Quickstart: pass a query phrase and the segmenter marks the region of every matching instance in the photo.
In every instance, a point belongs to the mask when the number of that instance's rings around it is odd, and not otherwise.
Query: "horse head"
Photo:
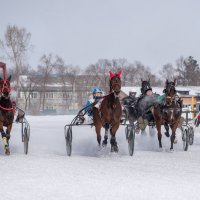
[[[10,85],[11,76],[10,76],[6,79],[2,79],[0,76],[0,92],[3,97],[7,99],[10,97],[10,92],[12,91],[12,87]]]
[[[113,91],[117,96],[120,92],[121,88],[121,80],[120,78],[122,71],[121,69],[118,73],[113,73],[112,71],[108,72],[110,73],[110,92],[111,92]]]
[[[171,105],[172,102],[174,97],[176,94],[176,88],[175,90],[176,82],[176,78],[174,81],[170,81],[170,83],[167,79],[166,81],[166,85],[164,90],[166,97],[166,103],[167,105]]]
[[[141,93],[144,94],[145,94],[146,91],[150,89],[151,89],[150,78],[148,81],[146,80],[141,79],[142,84],[141,89]]]

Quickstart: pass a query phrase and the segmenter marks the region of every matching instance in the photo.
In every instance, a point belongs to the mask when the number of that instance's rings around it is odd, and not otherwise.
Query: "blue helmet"
[[[99,93],[103,93],[102,89],[98,88],[100,87],[95,87],[94,89],[93,87],[92,93],[94,94]]]

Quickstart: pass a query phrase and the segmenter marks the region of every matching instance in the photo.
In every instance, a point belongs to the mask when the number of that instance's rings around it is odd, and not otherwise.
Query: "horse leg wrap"
[[[106,122],[105,126],[104,126],[107,131],[109,128],[109,124],[107,123]]]
[[[110,140],[110,143],[114,145],[115,144],[117,143],[116,140],[115,136],[112,136]]]
[[[104,139],[102,145],[102,146],[106,146],[107,144],[108,135],[109,125],[107,122],[104,126],[105,130],[106,130],[105,133]]]
[[[176,135],[172,134],[170,140],[171,138],[171,145],[170,150],[173,150],[173,145],[175,140],[175,136]]]
[[[111,152],[118,152],[118,148],[115,136],[112,136],[110,140],[111,146]]]
[[[175,139],[176,138],[174,134],[172,134],[171,137],[171,143],[174,143]]]
[[[9,134],[8,130],[6,130],[6,137],[8,141],[10,138],[10,132]]]
[[[103,144],[101,145],[106,146],[107,145],[107,141],[108,137],[106,134],[104,137]]]
[[[161,143],[162,135],[160,133],[158,136],[159,146],[159,148],[162,148],[162,141]]]
[[[3,129],[1,133],[1,134],[3,141],[3,143],[5,147],[8,146],[8,143],[6,135]]]

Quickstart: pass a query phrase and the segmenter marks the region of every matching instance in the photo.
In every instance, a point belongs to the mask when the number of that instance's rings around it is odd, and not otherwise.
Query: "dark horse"
[[[105,146],[107,145],[108,134],[107,133],[108,129],[110,129],[111,139],[110,138],[111,148],[111,152],[118,152],[118,148],[115,135],[119,127],[122,113],[122,110],[121,105],[119,100],[119,96],[121,88],[121,81],[120,77],[121,73],[121,69],[118,73],[114,74],[110,71],[110,93],[106,96],[103,99],[100,106],[100,110],[94,106],[93,109],[93,117],[95,129],[96,129],[97,139],[99,146],[101,145],[101,128],[104,127],[106,131],[102,145]]]
[[[171,145],[170,150],[173,150],[173,145],[175,142],[176,133],[176,129],[177,129],[181,118],[182,108],[182,101],[176,94],[175,83],[176,85],[176,80],[172,81],[173,82],[168,82],[168,80],[166,80],[166,87],[164,90],[165,96],[165,100],[164,104],[158,104],[154,105],[152,111],[155,121],[158,134],[159,147],[162,148],[162,144],[161,140],[162,136],[161,131],[161,125],[168,124],[170,127],[172,131],[171,140]]]
[[[3,141],[4,146],[5,150],[5,154],[8,155],[10,154],[9,144],[10,134],[12,128],[12,124],[13,122],[15,109],[13,104],[10,99],[10,93],[12,89],[10,86],[11,75],[10,77],[6,79],[5,66],[5,64],[0,62],[0,67],[3,68],[4,77],[3,80],[0,76],[0,130]],[[6,131],[5,133],[3,127],[7,127]]]

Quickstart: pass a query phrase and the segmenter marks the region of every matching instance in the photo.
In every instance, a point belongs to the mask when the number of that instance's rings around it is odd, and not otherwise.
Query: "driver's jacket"
[[[86,102],[86,106],[85,110],[87,111],[88,116],[91,116],[92,114],[92,109],[91,104],[95,102],[95,100],[96,99],[92,98],[90,99]]]
[[[150,107],[147,106],[148,101],[147,103],[146,101],[146,105],[144,107],[140,107],[140,109],[138,106],[139,102],[145,97],[148,95],[141,95],[137,100],[136,106],[138,117],[142,116],[142,117],[147,119],[148,121],[152,119],[152,114],[150,110]],[[159,95],[153,94],[153,101],[159,103],[159,104],[163,104],[165,100],[165,94],[161,95]],[[151,97],[150,95],[149,97]]]

